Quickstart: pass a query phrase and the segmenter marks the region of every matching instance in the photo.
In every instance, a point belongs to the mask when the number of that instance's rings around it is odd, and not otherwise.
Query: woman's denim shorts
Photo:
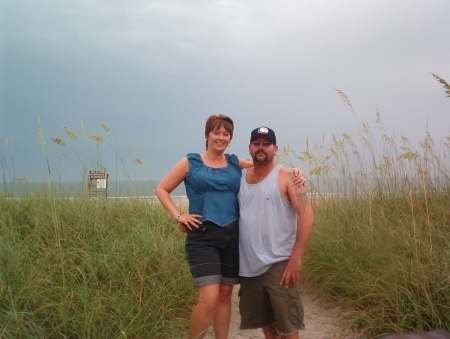
[[[199,227],[187,231],[185,247],[186,255],[193,279],[194,285],[198,287],[213,284],[219,284],[234,285],[239,284],[239,221],[237,220],[223,227],[209,221],[204,221]]]

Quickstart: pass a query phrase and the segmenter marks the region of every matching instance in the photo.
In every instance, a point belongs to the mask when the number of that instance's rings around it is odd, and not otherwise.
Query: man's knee
[[[286,338],[285,336],[278,334],[278,333],[276,329],[277,325],[276,323],[264,328],[263,327],[263,331],[266,339],[282,339]]]
[[[295,332],[289,335],[282,334],[278,333],[277,329],[277,325],[276,323],[269,326],[270,327],[263,328],[263,329],[265,336],[266,339],[297,339],[298,337],[298,332]]]

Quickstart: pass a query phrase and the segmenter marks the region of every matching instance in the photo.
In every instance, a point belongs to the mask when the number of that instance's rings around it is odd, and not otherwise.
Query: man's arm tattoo
[[[303,192],[296,192],[296,196],[297,198],[298,204],[295,204],[294,208],[298,214],[299,215],[303,214],[305,212],[306,208],[309,203],[308,196],[307,198],[307,193]]]
[[[306,207],[309,203],[308,197],[306,192],[304,192],[304,189],[299,185],[295,185],[294,182],[294,178],[295,176],[293,168],[292,170],[288,171],[288,175],[290,178],[292,182],[293,187],[294,187],[298,203],[300,203],[295,208],[299,213],[300,214],[304,212]]]
[[[299,186],[294,184],[294,180],[295,176],[294,169],[292,169],[288,171],[288,175],[292,182],[292,184],[294,187]]]

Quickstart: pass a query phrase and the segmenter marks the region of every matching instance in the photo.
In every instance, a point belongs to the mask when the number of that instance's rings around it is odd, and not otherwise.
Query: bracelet
[[[182,214],[181,212],[176,218],[177,223],[179,218]]]

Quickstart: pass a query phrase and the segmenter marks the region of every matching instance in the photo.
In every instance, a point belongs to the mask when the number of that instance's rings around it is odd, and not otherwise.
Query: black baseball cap
[[[276,144],[276,139],[275,132],[271,129],[267,127],[263,126],[262,126],[255,129],[251,132],[251,136],[250,143],[255,137],[260,136],[264,136],[268,138],[275,146]]]

